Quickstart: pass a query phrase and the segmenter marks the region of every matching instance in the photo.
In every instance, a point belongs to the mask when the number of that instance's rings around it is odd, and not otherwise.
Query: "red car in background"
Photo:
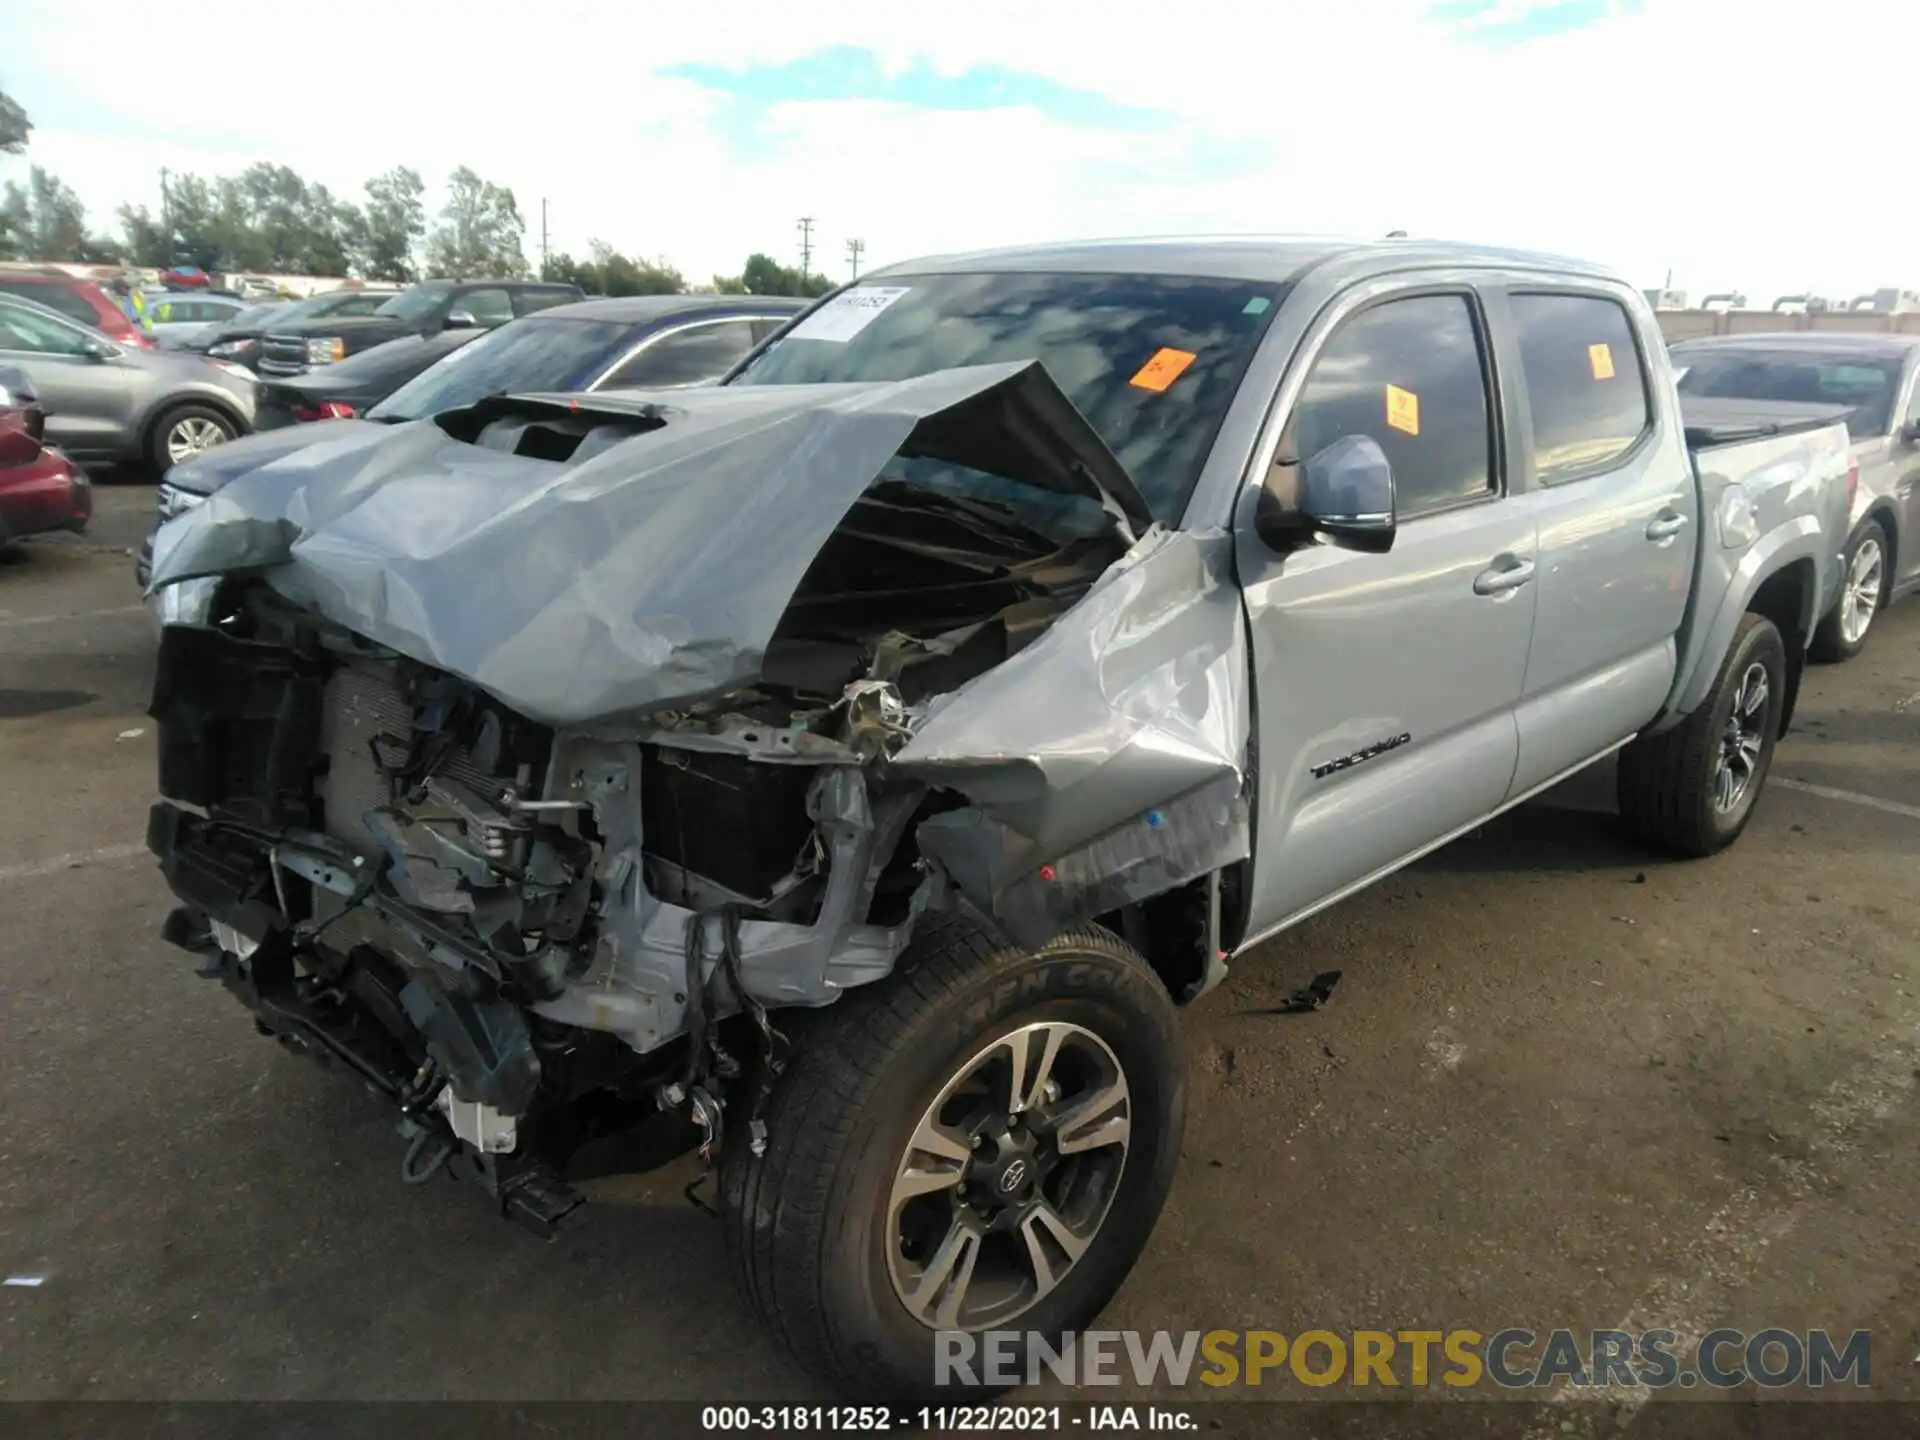
[[[93,513],[92,491],[90,481],[60,451],[44,444],[44,412],[30,378],[18,368],[0,366],[0,543],[52,531],[83,532]]]
[[[98,285],[51,269],[41,273],[0,269],[0,292],[38,303],[101,332],[120,345],[149,350],[155,348],[151,336]]]

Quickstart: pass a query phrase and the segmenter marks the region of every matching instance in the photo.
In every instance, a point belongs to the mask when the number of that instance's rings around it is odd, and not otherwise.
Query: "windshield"
[[[381,304],[373,313],[398,318],[410,323],[425,319],[441,305],[451,291],[452,286],[425,284],[413,288],[394,296]]]
[[[514,321],[485,334],[435,363],[367,413],[369,419],[397,422],[412,420],[471,404],[491,394],[576,390],[588,385],[634,333],[634,327],[624,323],[534,316]]]
[[[989,273],[886,278],[883,284],[861,284],[826,304],[751,362],[731,383],[744,385],[897,380],[960,366],[1038,359],[1119,458],[1159,521],[1176,523],[1226,411],[1285,287],[1276,283],[1173,276],[1066,273]],[[977,495],[997,488],[975,483],[952,487]]]
[[[1816,357],[1802,353],[1741,351],[1717,353],[1690,353],[1674,357],[1686,365],[1676,384],[1681,394],[1706,397],[1812,403],[1848,407],[1847,428],[1856,439],[1888,433],[1901,367],[1898,359],[1867,355]]]

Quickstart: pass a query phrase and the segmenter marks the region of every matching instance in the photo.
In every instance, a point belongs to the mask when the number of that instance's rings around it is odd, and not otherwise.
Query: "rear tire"
[[[240,430],[232,418],[210,406],[199,404],[184,404],[166,410],[152,426],[147,443],[147,459],[155,476],[164,476],[174,465],[234,438]]]
[[[1853,658],[1863,648],[1870,628],[1886,600],[1889,549],[1885,529],[1878,520],[1868,520],[1846,549],[1843,586],[1834,606],[1819,626],[1809,647],[1809,657],[1823,663],[1837,663]]]
[[[1622,751],[1618,774],[1618,799],[1623,822],[1641,840],[1684,857],[1706,857],[1730,845],[1749,821],[1771,765],[1786,691],[1786,654],[1783,639],[1772,621],[1751,612],[1742,618],[1711,692],[1682,723],[1666,732],[1640,737]]]
[[[1178,1164],[1184,1117],[1185,1066],[1173,1003],[1139,954],[1101,928],[1075,925],[1035,953],[1005,946],[972,922],[929,918],[893,975],[816,1012],[783,1012],[775,1019],[794,1039],[794,1059],[767,1104],[765,1154],[752,1155],[745,1116],[730,1110],[720,1173],[730,1266],[745,1296],[805,1367],[853,1398],[979,1400],[991,1389],[936,1388],[936,1329],[1016,1328],[1052,1336],[1086,1327],[1119,1288],[1149,1238]],[[1031,1109],[1006,1105],[1016,1043],[1026,1057]],[[966,1285],[940,1284],[940,1275],[965,1273]]]

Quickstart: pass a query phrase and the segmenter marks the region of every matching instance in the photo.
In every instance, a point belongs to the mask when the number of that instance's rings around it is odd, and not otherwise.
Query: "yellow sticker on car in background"
[[[1605,380],[1613,378],[1615,373],[1614,365],[1609,345],[1601,342],[1588,346],[1590,366],[1593,377],[1597,380]]]
[[[1172,348],[1163,348],[1156,352],[1129,381],[1132,386],[1159,393],[1165,391],[1192,364],[1196,357],[1194,353]]]
[[[1419,402],[1416,394],[1388,384],[1385,388],[1386,422],[1389,426],[1411,435],[1419,435]]]

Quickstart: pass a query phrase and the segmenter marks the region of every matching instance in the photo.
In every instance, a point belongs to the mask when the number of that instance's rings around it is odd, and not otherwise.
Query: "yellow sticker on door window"
[[[1614,364],[1609,345],[1601,342],[1588,346],[1591,373],[1596,380],[1607,380],[1613,378],[1615,374]]]
[[[1411,435],[1419,435],[1419,402],[1416,394],[1388,384],[1385,389],[1386,422],[1391,427]]]
[[[1194,353],[1172,348],[1160,348],[1129,381],[1132,386],[1155,392],[1164,392],[1192,364],[1196,357]]]

